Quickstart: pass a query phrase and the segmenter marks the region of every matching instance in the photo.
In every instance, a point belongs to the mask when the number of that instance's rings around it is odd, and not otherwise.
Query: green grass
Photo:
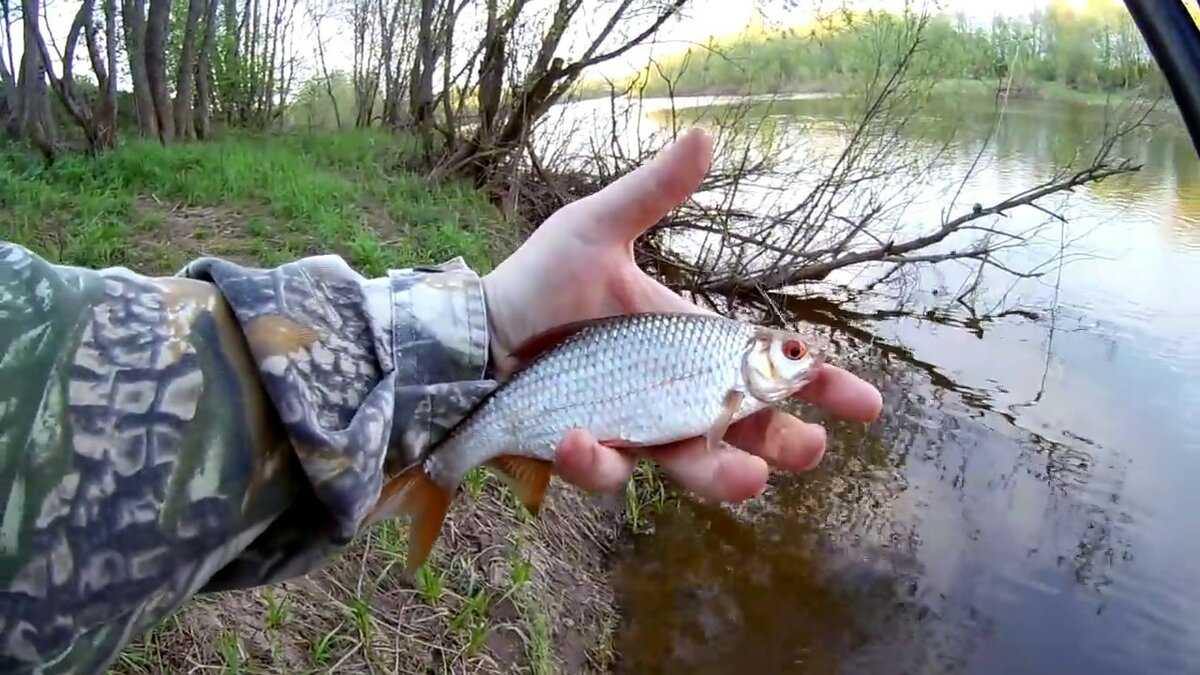
[[[334,643],[342,626],[340,623],[337,627],[324,634],[319,640],[312,645],[312,660],[315,665],[319,666],[323,666],[329,663]]]
[[[412,150],[412,140],[376,131],[326,133],[231,136],[215,142],[167,146],[135,139],[98,158],[72,154],[47,167],[19,146],[0,147],[0,238],[24,244],[57,262],[87,266],[125,265],[156,273],[173,272],[182,261],[179,253],[235,251],[254,264],[275,265],[307,254],[338,253],[363,274],[376,277],[390,268],[441,261],[461,254],[480,272],[490,268],[489,234],[500,218],[482,195],[465,184],[432,184],[402,169]],[[202,211],[179,231],[165,229],[180,207]],[[215,227],[223,215],[225,227]]]
[[[289,611],[288,602],[288,598],[284,593],[277,597],[273,588],[268,587],[263,590],[262,595],[265,607],[265,622],[268,628],[274,630],[283,627],[288,618]]]
[[[656,513],[662,510],[671,499],[671,493],[654,466],[646,462],[639,462],[630,481],[626,484],[625,495],[626,508],[625,513],[627,524],[631,531],[637,534],[649,532],[652,528],[651,520]]]
[[[549,620],[545,613],[540,611],[532,614],[528,621],[527,657],[531,672],[535,675],[551,675],[557,671],[552,640],[552,632],[549,624]]]
[[[489,618],[489,613],[491,602],[491,595],[484,590],[478,590],[467,597],[462,607],[450,623],[450,631],[455,632],[463,632],[467,638],[466,653],[470,655],[477,653],[485,643],[491,628]]]
[[[432,565],[426,563],[419,568],[415,576],[417,589],[421,596],[427,604],[436,605],[444,595],[445,589],[445,572],[435,571]]]
[[[217,641],[217,650],[222,660],[225,667],[225,672],[236,674],[242,672],[242,655],[240,643],[238,638],[233,632],[226,632],[221,634]]]

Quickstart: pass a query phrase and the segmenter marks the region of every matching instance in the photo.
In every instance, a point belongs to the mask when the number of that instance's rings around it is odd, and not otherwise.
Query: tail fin
[[[411,518],[408,552],[407,568],[410,573],[414,573],[424,563],[439,535],[452,496],[429,478],[420,465],[408,469],[385,484],[375,508],[367,519],[368,524],[403,513]]]

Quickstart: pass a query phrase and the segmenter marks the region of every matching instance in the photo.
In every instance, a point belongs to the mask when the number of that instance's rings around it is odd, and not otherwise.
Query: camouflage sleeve
[[[101,670],[127,641],[170,613],[194,593],[268,583],[307,572],[349,543],[377,498],[384,477],[412,463],[495,384],[487,376],[488,336],[480,279],[458,259],[439,267],[394,271],[382,279],[364,279],[335,256],[312,257],[271,269],[252,269],[215,259],[196,260],[175,277],[148,278],[120,268],[95,271],[52,265],[20,247],[0,242],[0,616],[0,672],[95,672]]]

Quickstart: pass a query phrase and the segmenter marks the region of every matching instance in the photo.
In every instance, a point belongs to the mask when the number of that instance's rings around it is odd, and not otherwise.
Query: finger
[[[800,398],[826,409],[836,416],[845,419],[864,422],[874,421],[879,415],[882,409],[882,398],[880,393],[875,387],[854,375],[840,368],[826,364],[819,369],[814,380],[800,391]]]
[[[631,241],[681,203],[698,187],[710,165],[712,153],[712,140],[702,129],[694,128],[685,133],[648,163],[627,174],[598,192],[580,201],[578,208],[582,212],[599,214],[606,228],[604,233],[624,243]],[[589,229],[595,226],[597,222],[584,218],[577,221],[579,225]]]
[[[626,454],[597,442],[591,434],[583,430],[573,430],[566,435],[556,450],[555,471],[564,479],[585,490],[596,492],[615,492],[620,490],[629,479],[633,472],[635,460]]]
[[[772,409],[768,409],[753,415],[731,426],[725,436],[727,442],[765,459],[769,464],[788,471],[805,471],[815,468],[823,456],[826,448],[826,429],[820,425],[804,422],[788,414]]]
[[[685,488],[704,499],[720,502],[739,502],[760,494],[765,488],[769,470],[767,463],[761,458],[723,443],[720,448],[710,452],[704,439],[690,439],[646,451],[646,456],[659,463],[668,476]]]

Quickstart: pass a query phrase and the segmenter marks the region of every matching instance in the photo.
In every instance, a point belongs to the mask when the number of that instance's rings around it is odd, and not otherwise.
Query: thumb
[[[591,227],[599,221],[608,230],[604,233],[626,243],[633,240],[685,200],[696,190],[710,166],[713,148],[712,140],[705,131],[699,128],[692,128],[656,156],[652,161],[627,174],[598,192],[581,201],[580,207],[596,217],[581,219]]]

